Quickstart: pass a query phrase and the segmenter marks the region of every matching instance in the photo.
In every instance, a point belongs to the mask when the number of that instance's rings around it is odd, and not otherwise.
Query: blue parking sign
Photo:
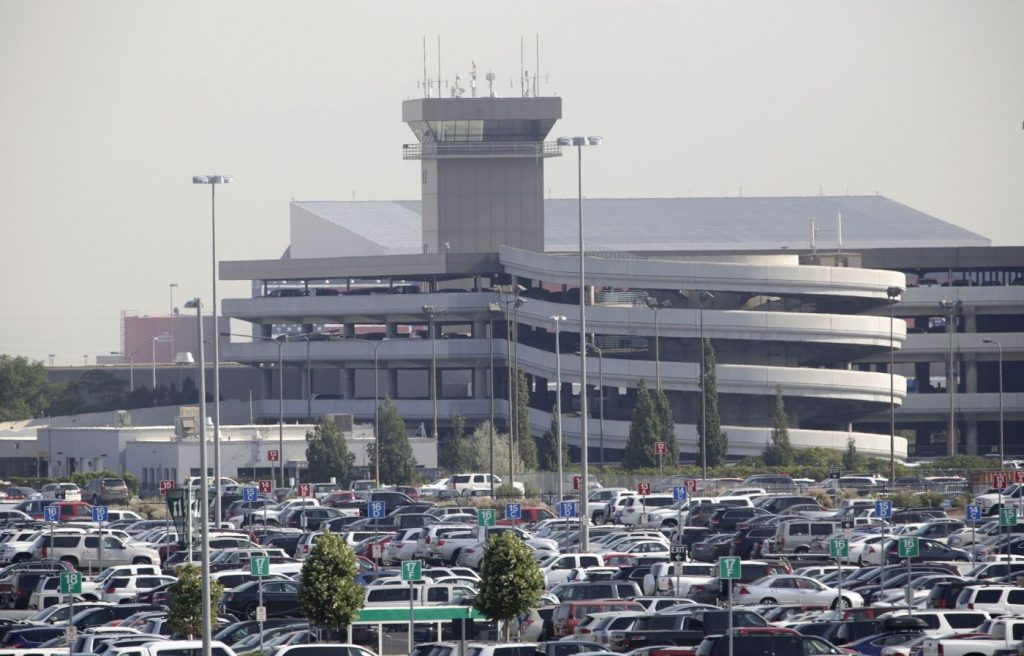
[[[577,502],[573,501],[562,501],[559,505],[560,516],[569,518],[577,516]]]
[[[506,503],[505,515],[506,519],[519,520],[522,518],[522,505],[519,503]]]
[[[108,522],[108,506],[92,506],[92,521],[97,522]]]
[[[378,519],[386,517],[386,505],[384,501],[370,501],[368,504],[367,517],[373,519]]]
[[[974,522],[981,521],[983,516],[981,506],[977,504],[968,504],[965,508],[965,517],[967,521]]]
[[[45,507],[44,508],[44,520],[47,522],[51,522],[55,523],[59,521],[59,507],[55,505],[50,505]]]
[[[875,515],[880,518],[885,519],[891,519],[893,515],[893,505],[891,500],[884,499],[875,501]]]
[[[673,489],[673,499],[678,501],[683,500],[687,500],[688,496],[687,490],[685,486],[674,486]]]
[[[248,502],[256,502],[259,498],[259,487],[244,487],[243,490],[243,501]]]

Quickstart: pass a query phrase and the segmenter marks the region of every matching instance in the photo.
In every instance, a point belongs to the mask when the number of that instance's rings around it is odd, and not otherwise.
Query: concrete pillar
[[[966,454],[974,456],[979,455],[978,448],[978,431],[977,420],[974,415],[962,416],[961,425],[965,433]]]
[[[385,336],[389,338],[393,338],[397,337],[397,331],[398,327],[396,323],[390,322],[385,319],[384,330]]]
[[[977,393],[978,389],[978,363],[973,355],[961,354],[961,365],[963,368],[964,386],[963,393]]]
[[[472,397],[476,399],[484,399],[489,398],[488,375],[489,364],[482,364],[474,367],[473,372],[473,392]]]
[[[346,337],[355,337],[355,325],[351,323],[345,323],[342,327],[342,334]]]
[[[924,393],[930,390],[930,362],[916,362],[914,365],[914,377],[917,385],[918,393]]]
[[[977,313],[976,308],[970,306],[965,306],[963,310],[964,332],[967,333],[973,333],[977,332]]]

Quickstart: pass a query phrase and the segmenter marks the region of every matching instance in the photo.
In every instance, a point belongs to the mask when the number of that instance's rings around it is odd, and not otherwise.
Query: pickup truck
[[[676,613],[662,613],[642,616],[637,619],[632,628],[624,633],[621,648],[624,652],[649,646],[660,645],[695,646],[700,644],[707,635],[722,634],[728,629],[729,613],[724,610],[712,610],[700,609],[693,611],[687,611]],[[759,615],[751,611],[743,610],[733,610],[733,627],[763,627],[768,626],[767,622]]]
[[[987,639],[977,637],[970,633],[966,637],[938,639],[928,639],[923,642],[921,652],[922,656],[993,656],[997,650],[1001,650],[1016,646],[1024,637],[1024,618],[1007,618],[986,621],[977,628],[978,633],[989,634]]]

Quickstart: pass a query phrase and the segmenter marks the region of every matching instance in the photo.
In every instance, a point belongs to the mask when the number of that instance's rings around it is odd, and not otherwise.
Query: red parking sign
[[[262,494],[268,494],[272,492],[273,488],[273,481],[269,480],[259,480],[259,492]]]
[[[697,487],[697,481],[694,479],[685,479],[684,482],[684,486],[689,494],[692,495],[696,493]]]
[[[646,496],[650,494],[651,487],[649,482],[639,482],[638,485],[638,494],[643,495],[641,496]]]
[[[163,496],[165,496],[168,490],[174,489],[174,480],[161,480],[159,483],[159,493]]]
[[[280,454],[279,450],[268,450],[267,454],[268,456],[268,461],[273,462],[277,462],[280,458]]]
[[[582,485],[582,475],[573,475],[573,490],[577,491],[581,489]]]
[[[997,489],[1002,490],[1007,487],[1007,474],[1000,472],[993,475],[993,487]]]
[[[298,496],[303,497],[307,497],[311,496],[311,485],[307,483],[305,484],[299,484],[297,487]]]
[[[667,447],[668,446],[666,442],[655,442],[655,454],[660,456],[661,455],[666,455],[668,450]]]
[[[1013,471],[1014,479],[1014,483],[1020,483],[1024,482],[1024,470],[1018,470]]]

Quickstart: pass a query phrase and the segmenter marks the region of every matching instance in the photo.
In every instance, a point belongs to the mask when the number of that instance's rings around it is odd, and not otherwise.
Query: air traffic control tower
[[[409,125],[419,142],[403,146],[403,159],[421,160],[422,218],[422,253],[495,253],[502,244],[538,252],[544,252],[544,158],[561,155],[559,146],[544,139],[561,115],[561,97],[486,98],[424,98],[405,101],[403,105],[403,121]]]

